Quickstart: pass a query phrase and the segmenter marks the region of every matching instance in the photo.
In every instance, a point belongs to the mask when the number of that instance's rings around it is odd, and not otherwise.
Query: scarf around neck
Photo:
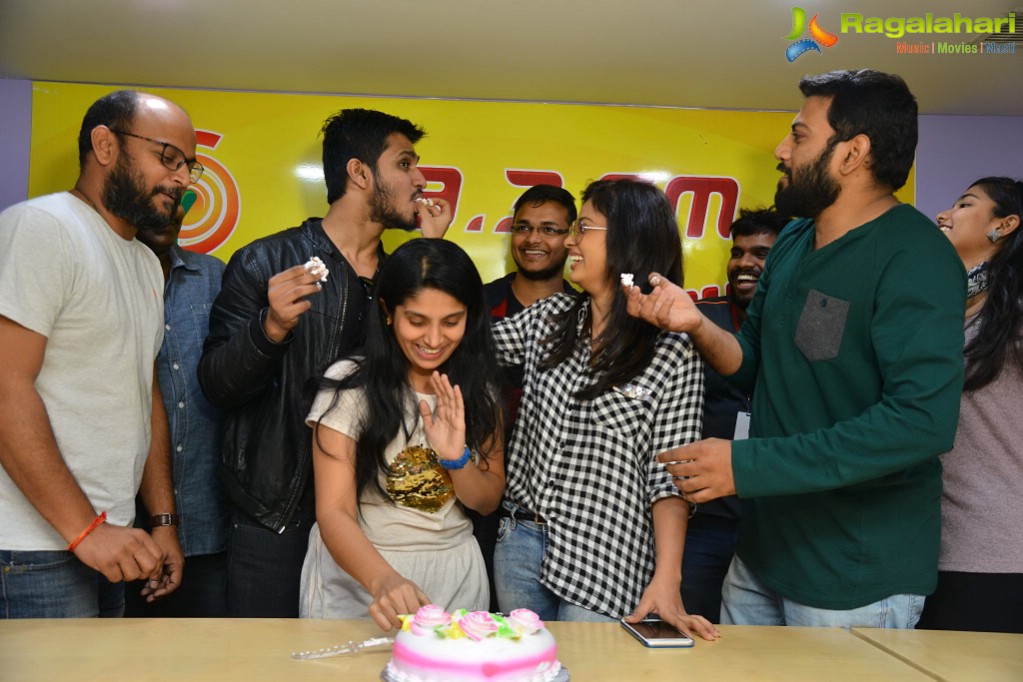
[[[967,298],[971,298],[976,295],[987,290],[988,286],[988,262],[983,262],[970,269],[967,275],[968,281]]]

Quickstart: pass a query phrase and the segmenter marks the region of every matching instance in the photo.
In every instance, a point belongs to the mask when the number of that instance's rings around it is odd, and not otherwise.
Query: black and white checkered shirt
[[[654,459],[659,453],[698,440],[701,432],[703,393],[703,363],[686,334],[661,333],[651,364],[633,380],[588,401],[574,398],[572,394],[594,381],[589,340],[578,343],[571,357],[549,371],[537,370],[545,353],[539,342],[553,330],[552,317],[566,314],[574,300],[558,293],[495,325],[499,361],[503,363],[524,367],[523,399],[506,455],[507,481],[505,500],[541,516],[548,522],[549,543],[541,571],[542,583],[564,600],[617,619],[632,612],[652,577],[655,563],[651,505],[659,499],[679,494],[667,470]]]

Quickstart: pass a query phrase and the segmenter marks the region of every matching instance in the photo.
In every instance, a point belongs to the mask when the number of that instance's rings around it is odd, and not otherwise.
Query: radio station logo
[[[197,150],[197,159],[205,169],[198,183],[192,185],[188,188],[196,194],[196,200],[186,214],[179,237],[179,245],[191,251],[202,253],[211,253],[225,242],[238,226],[241,210],[241,198],[237,182],[229,170],[211,154]],[[221,141],[224,136],[211,131],[197,130],[197,146],[213,151]]]

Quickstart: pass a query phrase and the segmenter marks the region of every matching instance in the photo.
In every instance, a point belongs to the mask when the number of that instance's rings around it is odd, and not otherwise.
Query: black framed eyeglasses
[[[518,223],[512,225],[511,230],[512,234],[523,236],[529,235],[535,230],[543,236],[550,237],[562,236],[568,234],[569,229],[565,228],[559,228],[549,225],[537,226],[535,227],[527,223]]]
[[[148,141],[163,146],[160,153],[161,161],[165,167],[172,171],[177,171],[184,165],[188,166],[190,180],[192,184],[197,183],[204,171],[204,167],[195,159],[189,161],[182,150],[170,143],[122,130],[111,128],[112,132]]]
[[[583,238],[588,231],[596,230],[597,231],[607,231],[609,227],[584,224],[579,219],[570,224],[569,235],[577,240]]]

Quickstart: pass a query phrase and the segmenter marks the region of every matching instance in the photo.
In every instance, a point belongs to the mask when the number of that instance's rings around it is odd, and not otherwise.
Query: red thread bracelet
[[[73,552],[76,548],[85,538],[87,536],[100,525],[106,521],[107,517],[107,512],[105,511],[98,515],[86,529],[73,541],[67,546],[67,551]]]

